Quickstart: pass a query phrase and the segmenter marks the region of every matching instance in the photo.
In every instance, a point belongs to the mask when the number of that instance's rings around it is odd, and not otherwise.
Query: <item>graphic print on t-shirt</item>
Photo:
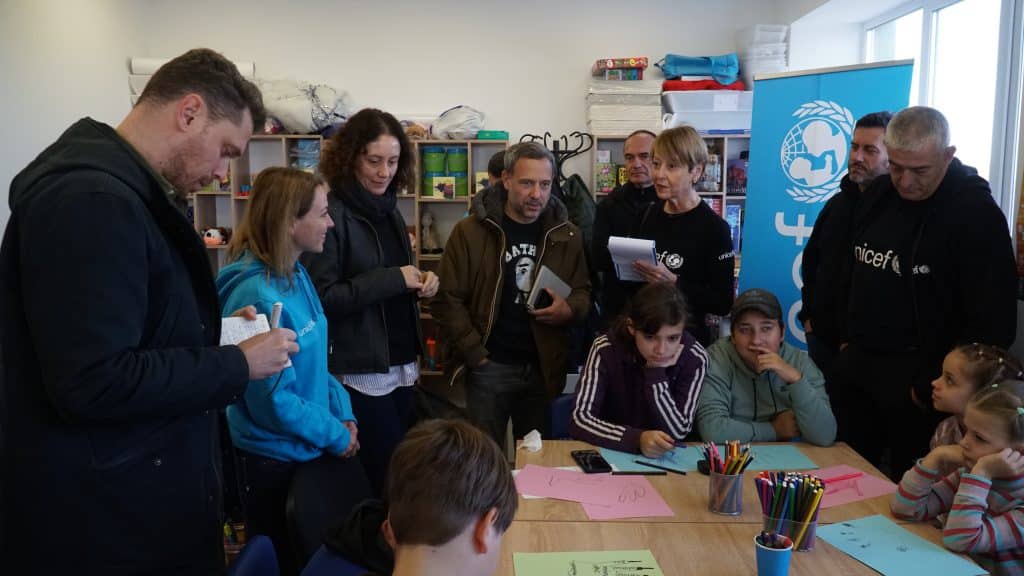
[[[676,271],[681,268],[684,262],[684,257],[677,253],[664,251],[659,253],[658,254],[658,260],[666,265],[666,267],[673,271]]]
[[[516,243],[506,250],[504,258],[506,264],[514,261],[513,270],[517,293],[514,303],[525,305],[527,298],[532,286],[536,261],[536,245],[531,243]]]

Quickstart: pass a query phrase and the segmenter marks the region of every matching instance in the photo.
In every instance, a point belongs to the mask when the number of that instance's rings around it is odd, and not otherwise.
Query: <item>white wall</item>
[[[555,135],[586,129],[584,100],[590,65],[599,57],[645,55],[657,60],[669,52],[698,55],[732,52],[734,30],[755,22],[775,22],[775,3],[752,0],[721,0],[711,11],[702,0],[594,0],[590,1],[480,0],[473,2],[449,0],[392,0],[385,2],[343,2],[315,0],[287,4],[272,0],[253,0],[243,11],[227,0],[184,0],[177,2],[154,2],[147,8],[146,19],[162,25],[149,27],[146,40],[147,56],[171,56],[198,45],[209,46],[239,60],[255,60],[258,77],[293,76],[298,79],[326,83],[349,91],[358,107],[373,106],[397,113],[437,114],[456,104],[469,104],[487,113],[488,128],[507,129],[515,141],[524,133],[550,132]],[[589,171],[589,158],[570,165],[567,171]],[[647,72],[661,78],[653,66]]]
[[[670,52],[695,56],[733,52],[734,30],[754,23],[780,23],[779,10],[800,13],[821,2],[802,0],[795,11],[790,1],[720,0],[712,8],[703,0],[557,0],[479,0],[475,2],[400,0],[366,2],[253,0],[245,3],[226,0],[90,0],[0,0],[0,67],[6,80],[0,103],[9,112],[0,150],[0,189],[8,190],[10,179],[74,120],[85,115],[116,124],[129,109],[126,61],[133,56],[170,57],[196,46],[212,47],[237,60],[255,60],[260,77],[291,76],[348,90],[357,106],[376,106],[393,112],[435,114],[459,103],[471,104],[488,114],[488,127],[508,129],[516,140],[522,133],[549,131],[556,135],[585,129],[584,97],[591,62],[602,56],[646,55],[655,60]],[[590,170],[588,157],[568,166],[567,172]],[[6,226],[8,211],[5,193],[0,213],[0,228]],[[652,67],[647,73],[660,77]]]
[[[3,135],[0,141],[0,230],[4,229],[9,218],[8,191],[11,179],[74,121],[85,115],[110,123],[117,123],[130,109],[126,71],[126,59],[141,48],[139,26],[141,20],[137,2],[130,0],[0,0],[0,69],[4,85],[0,92],[0,110],[4,110]]]

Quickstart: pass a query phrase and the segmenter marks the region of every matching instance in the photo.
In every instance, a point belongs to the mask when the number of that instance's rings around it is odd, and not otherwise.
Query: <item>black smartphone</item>
[[[554,303],[553,299],[550,295],[546,290],[540,290],[537,294],[532,305],[532,310],[537,310],[549,307]]]
[[[584,473],[590,474],[593,473],[611,473],[612,469],[609,463],[595,450],[576,450],[571,452],[571,456]]]

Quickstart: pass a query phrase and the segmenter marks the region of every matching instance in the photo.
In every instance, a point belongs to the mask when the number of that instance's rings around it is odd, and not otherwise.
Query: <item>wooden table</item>
[[[664,476],[646,476],[675,513],[672,517],[643,518],[620,520],[615,522],[632,522],[648,524],[671,523],[738,524],[762,524],[762,515],[754,481],[756,472],[745,472],[743,503],[743,515],[725,516],[712,513],[707,508],[708,477],[694,471],[684,475],[670,473]],[[520,496],[516,521],[590,521],[579,503],[549,499],[525,499]],[[845,443],[838,443],[830,447],[820,447],[807,444],[798,444],[799,449],[822,469],[843,463],[882,478],[886,477]],[[589,444],[576,441],[559,441],[545,440],[542,449],[534,454],[518,449],[516,459],[516,469],[531,464],[547,466],[565,466],[574,464],[570,454],[572,450],[592,448]],[[880,514],[893,519],[889,511],[889,494],[820,511],[819,523],[826,524]]]
[[[734,517],[716,515],[707,510],[707,477],[696,472],[685,475],[647,476],[675,513],[675,517],[590,521],[579,503],[545,499],[519,499],[519,511],[503,540],[498,575],[514,576],[513,552],[548,552],[650,549],[666,575],[751,575],[756,573],[755,548],[752,539],[760,530],[762,519],[753,478],[757,473],[747,471],[744,486],[744,514]],[[818,538],[813,551],[793,553],[789,574],[799,576],[878,574],[873,570]],[[847,445],[839,443],[827,448],[803,444],[797,445],[801,451],[821,468],[846,464],[884,479],[882,474]],[[529,464],[548,466],[572,465],[571,450],[593,448],[584,442],[545,440],[541,451],[534,453],[518,450],[516,460],[517,469]],[[880,514],[894,520],[889,510],[890,494],[820,511],[818,524],[827,524]],[[911,532],[941,546],[941,531],[928,523],[908,523],[896,520]]]
[[[514,576],[512,552],[549,552],[650,549],[666,576],[701,575],[752,575],[756,573],[755,548],[752,538],[759,532],[756,526],[732,523],[704,524],[693,523],[595,522],[522,521],[517,519],[504,536],[497,575]],[[793,576],[836,576],[872,574],[876,572],[818,538],[814,550],[807,552],[793,552],[789,574]],[[929,541],[941,545],[941,533],[927,524],[912,524],[904,527]]]

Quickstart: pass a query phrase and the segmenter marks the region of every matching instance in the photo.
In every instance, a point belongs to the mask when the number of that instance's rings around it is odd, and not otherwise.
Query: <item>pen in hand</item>
[[[282,309],[284,305],[280,302],[275,302],[272,307],[270,322],[270,328],[274,329],[278,328]]]

